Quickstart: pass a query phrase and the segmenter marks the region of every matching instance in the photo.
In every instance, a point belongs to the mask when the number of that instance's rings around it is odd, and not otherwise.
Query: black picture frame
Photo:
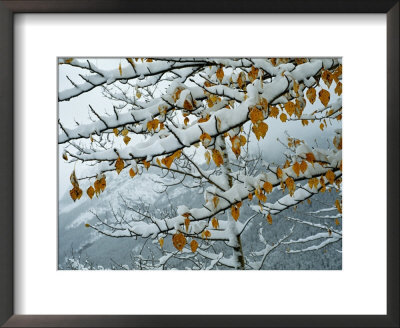
[[[123,0],[55,0],[22,1],[16,0],[0,0],[0,61],[1,65],[0,84],[0,109],[1,113],[0,128],[1,167],[0,174],[0,208],[2,209],[0,217],[0,323],[5,327],[170,327],[294,327],[399,327],[399,167],[399,16],[399,0],[381,0],[377,1],[365,0],[310,0],[306,1],[292,0],[269,1],[251,0],[242,1],[230,0],[217,1],[213,0],[194,1],[174,0],[133,1]],[[13,177],[19,173],[14,170],[13,156],[14,152],[13,135],[14,131],[13,110],[13,28],[14,14],[21,13],[131,13],[137,13],[384,13],[387,17],[387,178],[387,315],[327,315],[305,315],[283,316],[279,315],[235,316],[182,316],[97,315],[15,315],[13,291],[14,282],[13,259],[13,204],[14,196]]]

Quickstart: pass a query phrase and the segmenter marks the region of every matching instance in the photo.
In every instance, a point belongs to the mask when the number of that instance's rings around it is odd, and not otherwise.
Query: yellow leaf
[[[224,72],[222,67],[219,67],[216,72],[216,76],[217,78],[220,82],[221,84],[224,76]]]
[[[94,189],[91,185],[87,190],[87,193],[90,198],[91,200],[94,195]]]
[[[82,190],[78,187],[80,186],[74,186],[73,189],[70,190],[70,195],[74,202],[78,199],[80,199],[82,195]]]
[[[206,239],[210,237],[211,235],[210,231],[206,230],[204,232],[203,230],[201,237]]]
[[[334,90],[337,95],[338,93],[339,97],[342,93],[342,83],[340,82],[338,82]]]
[[[330,95],[329,91],[322,89],[319,93],[319,98],[322,104],[326,107],[328,104],[330,99]]]
[[[164,243],[164,239],[162,238],[160,238],[159,241],[160,247],[163,248]]]
[[[143,160],[143,164],[147,171],[150,166],[150,162],[148,162],[145,160]]]
[[[196,252],[197,248],[198,248],[198,244],[196,240],[193,239],[190,244],[191,250],[193,253]]]
[[[116,137],[118,137],[119,132],[117,128],[114,128],[113,131]]]
[[[289,177],[285,180],[285,183],[289,191],[289,193],[292,197],[293,196],[295,189],[295,184],[293,178]]]
[[[212,151],[212,157],[215,163],[218,167],[222,164],[223,164],[223,158],[221,154],[218,150],[214,149]]]
[[[307,171],[308,164],[303,160],[300,165],[300,169],[302,173],[305,173],[306,169]]]
[[[133,178],[136,174],[136,172],[132,169],[134,168],[130,168],[129,173],[130,177]]]
[[[258,199],[263,202],[266,202],[267,201],[267,197],[266,196],[262,190],[257,188],[256,190],[255,188],[255,194]]]
[[[266,181],[263,185],[263,188],[268,194],[272,192],[273,186],[270,182]]]
[[[214,217],[212,220],[212,225],[214,229],[218,229],[219,228],[219,224],[218,220]]]
[[[324,128],[324,124],[322,122],[320,125],[320,128],[323,132]]]
[[[123,140],[126,145],[130,142],[131,138],[127,136],[126,135],[123,139]]]
[[[298,81],[293,80],[293,89],[298,97],[299,93],[298,95],[299,86],[299,83],[296,82]]]
[[[283,174],[283,173],[282,169],[278,167],[276,173],[277,176],[280,180],[282,178]]]
[[[325,176],[329,182],[329,183],[333,184],[335,180],[335,175],[333,171],[330,170],[326,172]]]
[[[270,108],[269,116],[275,117],[275,118],[277,117],[279,113],[279,109],[275,106],[274,106]]]
[[[268,130],[268,125],[264,122],[260,122],[254,125],[253,124],[252,130],[255,135],[257,139],[258,141],[260,138],[264,138]]]
[[[295,104],[292,102],[288,102],[286,103],[285,103],[284,107],[286,111],[289,115],[289,116],[293,115],[293,114],[295,111]]]
[[[248,195],[248,199],[251,200],[253,199],[253,197],[252,193],[249,193]]]
[[[287,119],[287,115],[285,113],[281,113],[280,118],[280,119],[282,122],[286,122]]]
[[[186,239],[182,233],[177,233],[173,235],[172,240],[174,247],[180,251],[183,249],[186,243]]]
[[[256,108],[258,107],[253,107],[250,112],[249,116],[251,120],[254,124],[263,120],[264,118],[262,111]]]
[[[136,93],[136,97],[139,99],[140,99],[142,95],[138,90]]]
[[[192,103],[187,100],[185,100],[183,105],[184,109],[189,110],[193,110],[193,106]]]
[[[211,142],[211,137],[208,133],[204,133],[202,134],[201,134],[200,138],[199,138],[205,148],[207,148]]]
[[[335,205],[339,213],[342,213],[342,209],[340,201],[337,199],[336,198]]]
[[[300,164],[297,162],[293,164],[292,167],[292,168],[296,175],[298,177],[300,173]]]
[[[214,196],[212,200],[214,208],[216,208],[218,205],[219,201],[219,197],[215,196]]]
[[[239,140],[240,140],[240,144],[241,146],[245,146],[245,145],[247,141],[246,137],[244,135],[240,135]]]
[[[321,75],[321,77],[324,82],[327,86],[329,89],[333,80],[333,74],[328,70],[324,70]]]
[[[189,122],[189,118],[187,117],[185,117],[184,122],[184,124],[186,127]]]
[[[207,113],[206,117],[203,117],[198,120],[198,123],[203,123],[208,121],[210,117],[209,113],[208,115]]]
[[[204,156],[206,160],[207,165],[209,165],[211,158],[210,152],[206,151],[208,152],[205,152]]]
[[[340,225],[340,223],[338,219],[336,217],[335,222],[336,226]]]
[[[115,163],[116,170],[118,174],[121,172],[124,167],[124,162],[119,156]]]
[[[149,58],[149,59],[146,60],[146,62],[153,62],[153,60]]]
[[[244,79],[245,81],[245,76],[244,72],[240,72],[237,80],[237,83],[240,89],[243,89],[244,85],[245,87]]]
[[[316,90],[313,88],[309,88],[306,93],[306,95],[311,104],[313,104],[315,102],[316,98]]]
[[[315,159],[315,157],[313,153],[307,153],[306,156],[306,160],[312,164],[314,163]]]
[[[65,59],[64,62],[64,63],[69,64],[73,61],[73,58],[67,58],[69,59]]]
[[[248,74],[249,79],[252,83],[256,78],[257,80],[258,75],[259,69],[258,69],[253,66],[252,65],[250,72]]]
[[[129,130],[125,129],[124,128],[121,132],[122,137],[123,136],[127,136],[129,132]]]
[[[190,223],[190,219],[189,218],[185,218],[184,223],[186,231],[187,233]]]
[[[121,63],[119,65],[119,70],[120,76],[122,76],[122,72]]]
[[[147,123],[147,129],[150,131],[155,131],[157,128],[159,124],[159,120],[157,119],[153,119],[155,120],[152,120],[148,122]]]
[[[308,198],[307,201],[307,202],[310,206],[311,203],[311,199]]]
[[[238,219],[240,214],[240,210],[239,209],[236,205],[232,205],[231,208],[231,212],[232,216],[236,222]]]
[[[272,224],[272,217],[270,213],[267,215],[267,221],[271,226]]]

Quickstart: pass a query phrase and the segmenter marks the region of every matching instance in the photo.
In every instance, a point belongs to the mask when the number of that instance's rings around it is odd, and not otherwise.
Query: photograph
[[[57,270],[342,270],[342,164],[342,57],[336,57],[139,57],[99,57],[59,57],[56,62],[58,74],[58,115],[57,119],[58,147],[58,249]]]

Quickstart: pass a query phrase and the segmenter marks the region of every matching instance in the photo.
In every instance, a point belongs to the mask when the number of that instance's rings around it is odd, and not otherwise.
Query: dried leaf
[[[193,239],[190,244],[191,250],[193,253],[196,252],[197,248],[198,248],[198,244],[196,240]]]
[[[219,202],[219,197],[215,196],[214,196],[212,200],[214,208],[216,208],[218,206]]]
[[[240,210],[239,209],[236,205],[232,205],[231,208],[231,212],[232,216],[236,222],[238,219],[240,214]]]
[[[193,106],[191,102],[187,100],[185,100],[183,105],[184,109],[189,110],[193,110]]]
[[[221,66],[217,69],[216,74],[217,79],[220,81],[221,84],[224,77],[224,72],[222,67]]]
[[[268,194],[272,192],[273,188],[273,186],[270,182],[266,181],[263,185],[263,188]]]
[[[121,63],[119,65],[119,70],[120,76],[122,76],[122,72]]]
[[[316,90],[313,88],[309,88],[306,93],[306,95],[311,104],[313,104],[315,102],[316,98]]]
[[[209,165],[211,158],[210,152],[206,151],[208,152],[205,152],[204,156],[206,160],[207,165]]]
[[[322,89],[319,93],[319,98],[322,104],[326,107],[328,104],[330,99],[330,95],[329,91]]]
[[[125,165],[124,166],[124,162],[119,156],[115,163],[116,170],[118,174],[121,172]]]
[[[142,162],[144,166],[146,169],[147,171],[150,166],[150,162],[145,161],[147,160],[142,160],[144,161]]]
[[[281,113],[280,118],[280,119],[282,122],[286,122],[287,120],[287,115],[285,113]]]
[[[212,157],[215,163],[218,167],[223,164],[223,158],[221,154],[218,150],[214,149],[212,151]]]
[[[329,182],[329,183],[333,184],[335,180],[335,175],[333,171],[329,170],[328,170],[325,175],[325,176]]]
[[[119,132],[117,128],[114,128],[113,131],[116,137],[118,137]]]
[[[208,133],[205,133],[201,134],[200,138],[199,138],[205,148],[207,148],[211,142],[212,138],[211,137]]]
[[[211,222],[212,222],[212,225],[214,229],[218,229],[219,228],[219,224],[218,220],[214,217]]]
[[[164,239],[162,238],[160,238],[159,241],[160,247],[163,248],[164,243]]]
[[[334,91],[339,97],[342,93],[342,83],[340,82],[338,82],[334,90]]]
[[[272,224],[272,217],[270,213],[267,215],[267,221],[271,226]]]
[[[134,168],[130,168],[129,173],[130,177],[133,178],[136,174],[136,172],[132,169]]]
[[[131,139],[129,136],[125,136],[123,139],[124,142],[127,146],[130,141]]]
[[[180,251],[182,251],[182,250],[186,244],[186,239],[182,233],[178,233],[173,235],[172,240],[174,247]]]
[[[94,189],[91,185],[87,190],[87,193],[91,200],[93,198],[94,194]]]
[[[190,223],[190,219],[189,218],[185,218],[184,223],[186,231],[187,232],[189,228]]]

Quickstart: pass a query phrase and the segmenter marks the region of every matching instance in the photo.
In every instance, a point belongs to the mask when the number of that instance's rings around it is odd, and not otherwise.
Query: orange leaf
[[[174,247],[177,248],[180,252],[183,249],[186,243],[186,239],[182,233],[178,233],[173,235],[172,240]]]
[[[215,229],[219,228],[219,224],[218,220],[214,217],[212,220],[212,225],[214,229]]]
[[[125,165],[124,166],[124,162],[119,156],[115,163],[116,170],[118,174],[121,172]]]
[[[307,171],[308,164],[303,160],[300,165],[300,169],[302,173],[305,173],[306,169]]]
[[[147,169],[147,171],[150,166],[150,162],[148,162],[145,160],[143,160],[143,164],[146,169]]]
[[[268,130],[268,125],[264,122],[260,122],[257,124],[253,125],[252,129],[257,139],[258,141],[260,138],[264,138]]]
[[[263,186],[263,188],[268,194],[272,192],[273,186],[270,182],[266,181]]]
[[[334,90],[337,95],[338,93],[339,97],[342,93],[342,83],[340,82],[338,82]]]
[[[201,134],[200,138],[199,138],[205,148],[209,147],[208,146],[211,142],[211,137],[208,133],[205,133]]]
[[[214,196],[212,200],[214,208],[216,208],[218,205],[219,201],[219,197],[215,196]]]
[[[293,115],[293,114],[295,111],[295,104],[291,102],[286,102],[288,103],[285,103],[284,107],[286,111],[289,115],[289,116]]]
[[[280,119],[282,122],[286,122],[287,119],[287,115],[285,113],[281,113],[280,118]]]
[[[276,107],[274,106],[270,108],[269,116],[275,117],[275,118],[277,117],[279,113],[279,109]]]
[[[122,76],[122,72],[121,63],[119,65],[119,70],[120,76]]]
[[[325,175],[327,179],[329,182],[329,183],[333,184],[335,180],[335,175],[333,171],[329,170],[330,171],[327,171]]]
[[[94,194],[94,189],[91,185],[87,190],[87,193],[91,200],[93,198]]]
[[[189,110],[193,110],[193,106],[192,103],[187,100],[185,100],[183,105],[184,109]]]
[[[292,168],[296,175],[298,177],[300,173],[300,165],[297,161],[292,167]]]
[[[136,172],[132,169],[134,168],[130,168],[129,173],[130,177],[133,178],[136,174]]]
[[[315,160],[315,157],[313,153],[307,153],[306,156],[306,160],[311,163],[313,164]]]
[[[131,138],[127,136],[126,135],[123,139],[123,140],[126,145],[130,142]]]
[[[330,95],[329,91],[322,89],[319,93],[319,98],[322,104],[326,107],[328,104],[330,99]]]
[[[78,187],[80,186],[74,186],[74,188],[70,190],[70,195],[74,202],[78,199],[80,199],[82,195],[82,190]]]
[[[204,156],[206,160],[207,165],[209,165],[211,158],[210,152],[206,151],[208,152],[205,152]]]
[[[188,231],[189,226],[190,222],[190,219],[189,218],[185,218],[184,223],[186,231]]]
[[[155,131],[157,128],[159,124],[159,120],[158,119],[154,119],[154,120],[147,122],[147,129],[150,131]]]
[[[253,124],[254,124],[263,120],[264,119],[264,115],[263,115],[262,111],[261,111],[255,107],[253,107],[250,112],[249,116]]]
[[[248,195],[248,199],[251,200],[253,199],[253,197],[252,193],[249,193]]]
[[[236,222],[238,220],[240,213],[239,209],[236,205],[232,205],[231,208],[231,212],[232,216]]]
[[[191,250],[193,253],[196,252],[197,248],[198,248],[198,244],[196,240],[193,239],[190,244]]]
[[[218,150],[214,149],[212,151],[212,157],[215,163],[218,167],[222,164],[223,164],[223,158],[221,154]]]
[[[222,67],[219,67],[216,72],[216,76],[217,78],[220,82],[221,84],[224,76],[224,72]]]
[[[306,95],[311,104],[313,104],[315,102],[316,98],[316,90],[313,88],[309,88],[306,93]]]
[[[160,238],[159,241],[160,247],[163,248],[164,243],[164,239],[162,238]]]
[[[189,122],[189,118],[187,117],[185,117],[184,122],[184,124],[186,127]]]
[[[116,137],[118,137],[119,132],[117,128],[114,128],[113,131]]]
[[[278,167],[276,173],[277,176],[280,180],[282,178],[283,174],[283,173],[282,169]]]
[[[272,224],[272,217],[270,213],[267,215],[267,221],[271,226]]]

